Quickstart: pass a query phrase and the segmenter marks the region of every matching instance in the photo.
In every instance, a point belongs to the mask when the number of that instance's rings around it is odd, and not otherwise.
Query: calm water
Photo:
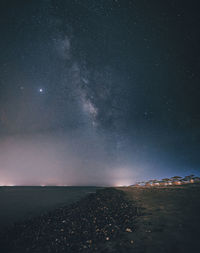
[[[43,212],[52,210],[57,207],[65,205],[70,204],[76,201],[90,193],[94,193],[100,187],[38,187],[0,187],[0,230],[11,225],[15,222],[30,218],[39,214]]]

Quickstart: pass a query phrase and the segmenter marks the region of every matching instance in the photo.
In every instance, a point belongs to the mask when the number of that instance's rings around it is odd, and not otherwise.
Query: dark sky
[[[200,31],[199,1],[173,0],[160,1],[136,0],[32,0],[6,1],[2,0],[0,4],[0,155],[0,184],[64,184],[69,185],[106,184],[131,184],[137,180],[195,173],[200,173],[200,86]]]

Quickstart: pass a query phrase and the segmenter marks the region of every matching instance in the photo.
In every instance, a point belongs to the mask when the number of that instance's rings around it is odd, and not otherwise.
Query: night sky
[[[157,0],[32,0],[1,0],[0,7],[0,178],[0,185],[129,185],[139,180],[200,173],[200,72],[200,30],[199,1],[173,0],[161,1]]]

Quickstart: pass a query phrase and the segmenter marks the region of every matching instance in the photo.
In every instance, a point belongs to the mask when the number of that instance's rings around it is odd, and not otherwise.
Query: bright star
[[[39,90],[40,93],[43,93],[43,89],[41,87]]]

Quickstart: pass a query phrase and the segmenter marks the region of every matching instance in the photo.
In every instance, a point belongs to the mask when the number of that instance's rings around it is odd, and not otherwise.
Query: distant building
[[[181,181],[174,181],[173,184],[176,185],[181,185]]]
[[[160,182],[160,186],[166,186],[170,184],[167,182]]]
[[[149,187],[153,186],[153,183],[148,183],[148,182],[144,185]]]
[[[160,186],[160,183],[159,182],[155,182],[154,184],[153,182],[153,186]]]

